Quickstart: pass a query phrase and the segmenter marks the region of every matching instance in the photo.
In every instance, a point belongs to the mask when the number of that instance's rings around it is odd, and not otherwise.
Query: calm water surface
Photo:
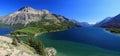
[[[37,39],[42,41],[46,47],[54,47],[57,51],[57,56],[120,56],[120,35],[113,34],[107,31],[104,31],[106,30],[102,28],[90,27],[84,27],[80,28],[76,28],[63,31],[50,33],[47,33],[37,37]],[[12,30],[13,29],[4,28],[0,28],[0,35],[5,35],[9,34]],[[25,39],[24,37],[21,39]]]
[[[44,34],[43,33],[44,37],[51,39],[58,40],[63,40],[70,41],[74,42],[87,44],[99,47],[110,50],[116,51],[120,51],[120,36],[118,36],[114,34],[110,33],[106,31],[104,31],[106,30],[102,28],[90,27],[82,27],[84,28],[79,28],[71,29],[64,31],[57,32]]]
[[[0,35],[6,35],[10,33],[10,32],[14,30],[10,28],[0,28]]]

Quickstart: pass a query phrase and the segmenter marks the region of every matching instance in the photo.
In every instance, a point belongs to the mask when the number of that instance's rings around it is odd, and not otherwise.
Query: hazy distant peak
[[[94,25],[95,26],[100,26],[106,23],[112,19],[112,17],[108,17],[99,22]]]
[[[109,20],[113,17],[107,17],[106,20]]]

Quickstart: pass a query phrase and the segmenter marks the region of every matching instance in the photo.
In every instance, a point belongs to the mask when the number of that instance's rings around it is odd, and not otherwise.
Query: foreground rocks
[[[2,36],[0,36],[0,56],[42,56],[35,53],[37,52],[31,47],[23,43],[19,43],[19,44],[20,45],[16,46],[12,44],[12,39],[8,37]],[[53,48],[45,48],[45,50],[46,56],[56,56],[56,52],[57,53],[55,49]]]
[[[35,53],[34,49],[23,43],[22,42],[19,46],[15,46],[10,43],[12,43],[12,39],[7,37],[1,36],[0,37],[0,56],[39,56],[36,54]]]
[[[46,55],[47,56],[56,56],[57,51],[53,48],[47,48],[45,49]]]

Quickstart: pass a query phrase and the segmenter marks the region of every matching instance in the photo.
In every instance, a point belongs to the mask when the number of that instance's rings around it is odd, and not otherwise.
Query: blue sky
[[[100,21],[107,17],[111,16],[112,17],[120,13],[120,0],[0,0],[0,16],[3,16],[18,10],[20,8],[24,6],[30,6],[34,8],[39,10],[44,9],[46,9],[54,13],[59,14],[71,19],[74,19],[80,22],[84,22],[95,23]]]

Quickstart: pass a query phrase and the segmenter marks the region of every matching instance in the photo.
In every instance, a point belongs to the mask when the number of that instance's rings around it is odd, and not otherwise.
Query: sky
[[[93,24],[102,20],[106,18],[107,17],[113,17],[120,13],[120,0],[0,0],[0,16],[4,16],[16,11],[22,7],[26,6],[30,6],[35,9],[42,10],[42,9],[46,9],[53,13],[62,15],[68,18],[76,20],[80,22],[87,22],[91,24]]]

